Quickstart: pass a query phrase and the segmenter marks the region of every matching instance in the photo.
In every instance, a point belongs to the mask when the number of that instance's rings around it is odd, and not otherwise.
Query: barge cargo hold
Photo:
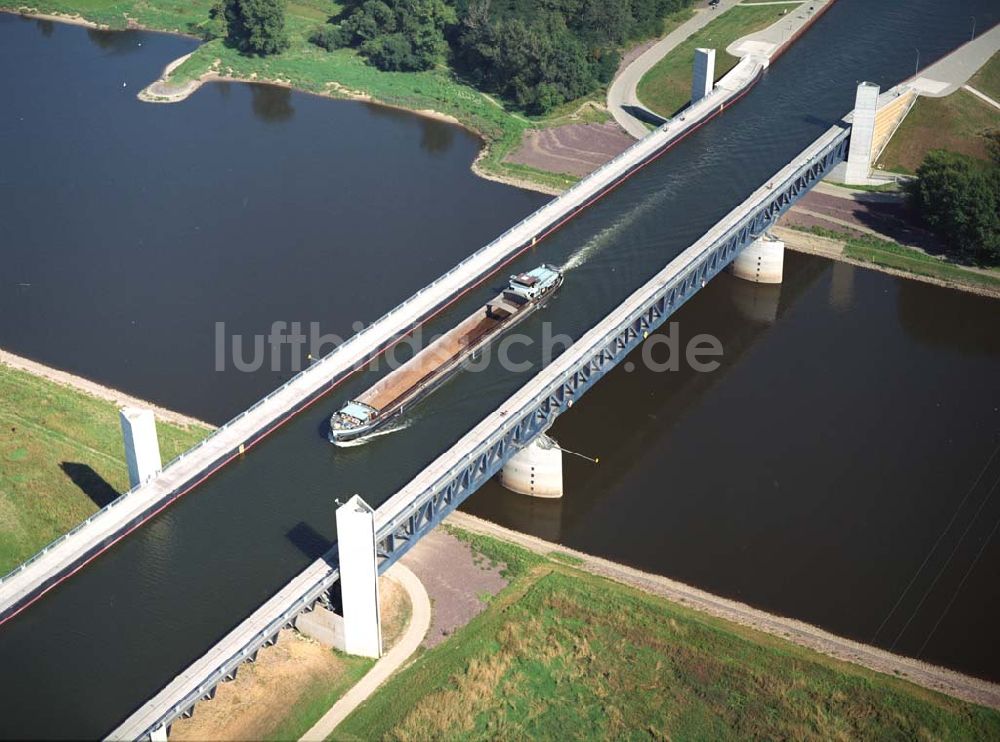
[[[460,368],[461,364],[499,335],[522,321],[536,310],[563,282],[563,273],[552,266],[543,265],[528,272],[511,277],[507,287],[492,300],[360,395],[346,404],[331,416],[328,438],[332,443],[342,443],[363,437],[403,414],[404,410],[428,395]]]

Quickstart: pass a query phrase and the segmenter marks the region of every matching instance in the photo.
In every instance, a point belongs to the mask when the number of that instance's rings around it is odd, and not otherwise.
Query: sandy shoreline
[[[165,408],[68,372],[62,371],[0,349],[0,364],[22,371],[119,406],[135,406],[151,409],[159,420],[186,427],[199,426],[214,430],[216,426],[192,417]]]
[[[27,7],[22,7],[18,8],[0,8],[0,12],[5,12],[26,18],[56,22],[69,24],[97,30],[111,30],[108,26],[95,23],[86,19],[79,15],[73,15],[53,13],[49,14],[37,12]]]

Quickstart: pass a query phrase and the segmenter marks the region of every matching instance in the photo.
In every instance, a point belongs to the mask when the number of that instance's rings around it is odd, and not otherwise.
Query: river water
[[[602,458],[599,465],[567,458],[567,495],[561,503],[538,503],[488,486],[469,502],[472,512],[853,636],[987,677],[1000,677],[991,629],[1000,614],[996,542],[988,540],[1000,510],[989,489],[1000,474],[998,461],[973,485],[1000,440],[1000,304],[803,256],[789,255],[782,287],[753,288],[722,275],[676,315],[682,342],[699,332],[714,332],[726,348],[722,368],[713,374],[668,373],[616,370],[556,424],[553,433],[566,447]],[[108,35],[0,17],[0,58],[3,92],[0,188],[5,253],[14,269],[0,277],[0,345],[211,420],[223,420],[292,372],[215,372],[214,322],[238,333],[266,333],[272,320],[320,320],[330,333],[375,317],[542,202],[543,197],[477,180],[467,170],[478,143],[458,128],[356,103],[336,103],[258,86],[208,85],[181,106],[139,105],[132,93],[192,42],[147,34]],[[335,540],[332,499],[358,492],[377,505],[527,378],[493,367],[455,379],[412,415],[409,427],[356,448],[334,449],[319,435],[330,408],[378,376],[371,371],[294,421],[3,628],[0,634],[0,682],[7,701],[0,726],[3,736],[90,736],[106,732]],[[889,86],[912,72],[916,46],[924,63],[961,44],[973,13],[983,29],[1000,17],[994,3],[884,2],[841,0],[742,102],[543,243],[515,267],[551,262],[569,267],[561,293],[521,328],[536,338],[546,323],[576,338],[850,108],[859,78]],[[478,291],[427,330],[445,329],[483,300],[496,285]]]

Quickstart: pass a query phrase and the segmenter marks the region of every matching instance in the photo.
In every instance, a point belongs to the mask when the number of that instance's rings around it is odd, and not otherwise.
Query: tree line
[[[620,62],[619,50],[625,43],[661,33],[663,16],[690,5],[692,0],[546,0],[458,0],[453,4],[440,0],[365,0],[347,8],[338,24],[325,24],[313,33],[311,41],[327,49],[352,47],[381,70],[410,71],[427,70],[447,63],[479,89],[498,95],[528,113],[541,114],[562,103],[585,96],[611,80]]]
[[[965,155],[943,150],[934,150],[928,153],[910,187],[911,203],[927,226],[941,239],[948,253],[962,262],[991,266],[1000,265],[1000,130],[990,133],[990,162],[985,162]]]

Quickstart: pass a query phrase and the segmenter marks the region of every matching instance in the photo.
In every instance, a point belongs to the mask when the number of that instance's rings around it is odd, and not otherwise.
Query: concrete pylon
[[[500,481],[502,485],[513,492],[543,498],[560,498],[563,494],[562,452],[553,439],[543,433],[538,436],[516,454],[505,464],[500,473]]]
[[[853,116],[845,179],[845,184],[864,184],[868,182],[871,170],[872,148],[876,119],[878,98],[880,89],[876,83],[863,82],[858,85]]]
[[[151,731],[150,736],[150,742],[167,742],[168,738],[168,731],[166,726],[162,726]]]
[[[781,283],[783,276],[783,264],[784,242],[765,235],[760,237],[739,253],[730,266],[731,273],[738,277],[755,283],[774,284]]]
[[[154,415],[151,410],[126,406],[120,410],[120,422],[123,435],[125,452],[130,484],[133,488],[147,481],[158,473],[162,467]]]
[[[691,98],[691,104],[695,103],[706,96],[712,91],[714,84],[715,49],[703,48],[696,48],[693,67]]]
[[[374,511],[363,499],[356,495],[336,510],[336,519],[341,590],[343,606],[343,625],[344,647],[346,653],[378,659],[382,653],[382,642],[380,620],[378,579],[375,544]]]

